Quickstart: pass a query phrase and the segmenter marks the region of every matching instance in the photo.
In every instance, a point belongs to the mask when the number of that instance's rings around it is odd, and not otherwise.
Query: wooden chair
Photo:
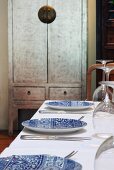
[[[104,66],[101,64],[94,64],[90,66],[89,67],[87,71],[87,100],[90,100],[91,102],[92,98],[91,88],[92,82],[92,71],[93,73],[94,69],[95,71],[98,66]]]
[[[87,71],[87,100],[90,100],[91,102],[92,98],[91,88],[92,82],[92,73],[95,69],[96,70],[97,67],[103,66],[103,64],[94,64],[90,66],[89,67]],[[114,70],[112,70],[110,76],[110,80],[112,81],[113,80],[114,82]],[[114,66],[114,63],[109,63],[106,65],[110,66]]]

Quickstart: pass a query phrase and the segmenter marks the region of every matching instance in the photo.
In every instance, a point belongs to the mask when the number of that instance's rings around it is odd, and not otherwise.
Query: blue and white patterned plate
[[[55,109],[59,109],[60,111],[60,109],[67,110],[82,110],[90,108],[95,104],[93,102],[81,101],[49,101],[51,102],[46,102],[46,105],[51,108]]]
[[[23,122],[22,123],[23,126],[31,130],[39,132],[55,132],[59,133],[64,132],[71,132],[79,130],[85,127],[87,124],[86,122],[74,119],[70,119],[58,118],[43,118],[41,119],[35,119],[27,120]]]
[[[0,170],[82,170],[82,165],[77,162],[74,161],[70,159],[66,159],[61,157],[45,155],[15,155],[8,157],[0,158]]]

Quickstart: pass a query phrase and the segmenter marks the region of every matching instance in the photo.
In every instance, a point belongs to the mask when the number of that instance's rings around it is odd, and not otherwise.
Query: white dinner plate
[[[48,101],[50,102],[46,102],[46,105],[51,108],[56,109],[63,110],[61,109],[66,110],[82,110],[90,108],[95,104],[93,102],[83,101]]]
[[[71,132],[79,130],[85,127],[87,124],[86,122],[74,119],[70,119],[58,118],[42,118],[40,119],[35,119],[27,120],[23,122],[22,123],[23,126],[30,130],[38,132],[50,132],[54,133],[52,132],[60,133],[67,132]]]
[[[11,170],[15,169],[16,170],[33,170],[47,170],[51,169],[56,170],[67,170],[65,169],[74,170],[82,170],[82,165],[79,163],[70,159],[66,159],[61,157],[56,156],[44,155],[12,155],[14,156],[5,157],[1,157],[0,160],[0,169],[3,170],[7,170],[5,169]]]

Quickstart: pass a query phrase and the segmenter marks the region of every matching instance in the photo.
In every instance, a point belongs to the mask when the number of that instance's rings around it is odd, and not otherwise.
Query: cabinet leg
[[[14,108],[9,109],[9,125],[8,132],[9,136],[12,136],[13,134],[14,128],[14,124],[15,126],[16,131],[17,129],[18,115],[18,109],[16,107],[12,107]]]

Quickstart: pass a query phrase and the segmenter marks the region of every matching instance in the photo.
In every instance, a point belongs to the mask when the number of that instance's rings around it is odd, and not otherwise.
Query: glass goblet
[[[101,82],[105,84],[103,85],[109,84],[107,85],[113,89],[112,95],[111,99],[112,97],[112,102],[114,102],[114,81],[103,81]]]
[[[96,88],[93,94],[93,99],[91,100],[96,101],[103,101],[105,97],[106,92],[106,88],[105,84],[102,83],[101,85]]]
[[[114,66],[106,66],[104,67],[98,67],[101,69],[105,72],[106,77],[106,81],[109,81],[110,72],[113,70],[114,70]]]
[[[97,151],[95,157],[94,166],[94,170],[114,170],[114,137],[112,136],[108,138],[100,145],[100,146]]]
[[[113,60],[106,60],[102,59],[101,60],[97,60],[95,61],[102,63],[100,64],[106,65],[108,63],[113,62]]]
[[[102,101],[105,97],[105,93],[106,89],[105,91],[105,86],[106,85],[102,84],[96,88],[93,94],[93,101]],[[95,68],[98,69],[104,70],[103,71],[105,74],[107,82],[109,80],[109,76],[111,71],[114,70],[114,66],[102,66],[100,67]],[[106,92],[108,92],[110,97],[112,97],[112,93],[109,88],[108,91]]]
[[[99,83],[104,84],[106,85],[106,89],[105,98],[103,101],[98,104],[93,113],[93,125],[95,133],[94,137],[106,138],[110,136],[110,135],[114,135],[114,103],[110,100],[108,92],[108,86],[110,86],[109,82],[111,81],[104,81]]]
[[[106,64],[114,61],[112,60],[104,60],[100,59],[102,60],[96,60],[96,61],[101,63],[103,66],[104,67],[106,67]],[[105,81],[105,73],[103,71],[102,76],[102,81]]]

